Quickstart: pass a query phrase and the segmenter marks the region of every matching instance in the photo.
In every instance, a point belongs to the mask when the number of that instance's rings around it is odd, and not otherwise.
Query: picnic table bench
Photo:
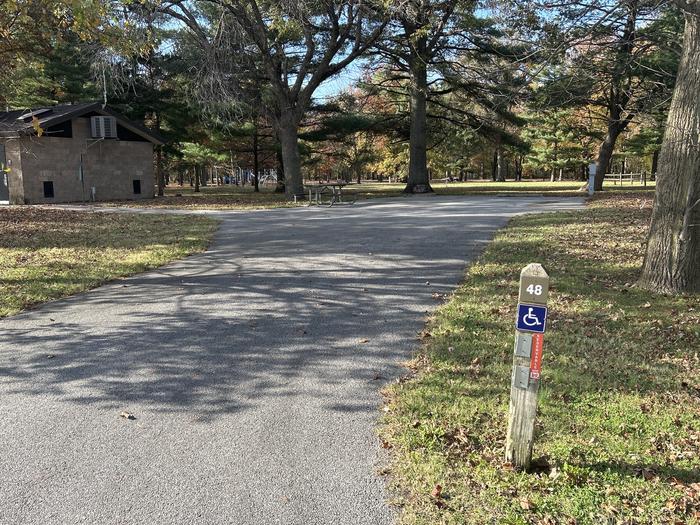
[[[306,186],[309,191],[309,205],[313,204],[333,206],[335,204],[354,204],[355,198],[348,200],[346,196],[344,200],[343,188],[349,184],[345,182],[337,181],[339,182],[331,182],[312,184],[307,184]]]

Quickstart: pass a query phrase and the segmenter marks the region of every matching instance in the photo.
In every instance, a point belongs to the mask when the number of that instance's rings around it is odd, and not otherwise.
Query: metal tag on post
[[[528,389],[529,385],[529,380],[531,371],[529,367],[520,366],[516,366],[514,370],[513,386],[520,389]]]
[[[516,356],[528,359],[531,357],[532,341],[533,337],[532,334],[524,333],[516,333],[515,351],[514,352]]]

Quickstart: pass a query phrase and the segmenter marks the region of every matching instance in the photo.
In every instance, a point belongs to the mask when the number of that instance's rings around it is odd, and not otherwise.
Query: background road
[[[409,357],[427,313],[439,303],[431,295],[452,291],[463,275],[465,263],[481,251],[494,232],[516,213],[581,204],[579,200],[545,198],[431,197],[364,202],[348,207],[218,213],[224,223],[207,253],[0,321],[0,524],[299,524],[390,524],[393,517],[378,469],[384,459],[374,433],[380,403],[379,388],[401,373],[400,362]],[[134,414],[134,421],[118,417],[123,410]]]

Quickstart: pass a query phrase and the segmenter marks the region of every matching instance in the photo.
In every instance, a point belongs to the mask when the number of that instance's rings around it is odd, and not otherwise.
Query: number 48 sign
[[[543,286],[541,285],[537,285],[531,284],[526,288],[526,292],[537,296],[541,296],[543,292]]]
[[[544,277],[530,276],[523,276],[520,288],[519,303],[543,305],[547,304],[549,288],[549,279]]]

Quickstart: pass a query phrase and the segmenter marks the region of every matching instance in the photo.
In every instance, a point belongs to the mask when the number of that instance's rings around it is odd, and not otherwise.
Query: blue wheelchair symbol
[[[540,333],[544,333],[546,328],[547,308],[543,306],[530,305],[524,304],[519,304],[517,317],[516,328],[521,331]]]

